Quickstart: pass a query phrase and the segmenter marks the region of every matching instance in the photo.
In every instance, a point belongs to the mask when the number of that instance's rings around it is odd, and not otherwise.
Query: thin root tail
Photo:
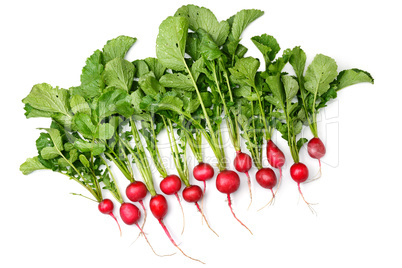
[[[231,211],[231,212],[236,220],[244,227],[253,235],[253,234],[249,228],[237,218],[233,210],[231,205],[231,201],[230,194],[227,195],[228,199],[228,204]]]
[[[179,203],[181,209],[183,221],[183,222],[182,226],[183,225],[181,234],[183,235],[185,227],[185,217],[183,208],[179,197],[177,193],[175,193],[175,195]]]
[[[319,170],[315,176],[316,177],[312,179],[305,182],[305,183],[309,183],[314,181],[320,179],[322,175],[321,163],[320,159],[318,159],[319,165]]]
[[[191,257],[185,254],[181,248],[177,245],[171,236],[167,228],[163,222],[162,219],[158,219],[159,222],[172,244],[185,256],[190,259],[197,261],[203,264],[205,264],[205,263],[197,259]]]
[[[247,170],[245,173],[247,177],[248,183],[249,192],[250,198],[250,202],[248,207],[247,210],[249,209],[252,203],[252,196],[251,181],[250,176]]]
[[[300,183],[298,183],[298,189],[301,196],[303,200],[307,205],[311,212],[315,215],[317,215],[316,211],[313,209],[312,205],[316,205],[316,203],[310,203],[306,201],[300,187]]]
[[[220,236],[210,227],[210,226],[208,221],[205,216],[205,215],[197,202],[195,202],[195,204],[198,210],[202,215],[202,217],[205,221],[210,230],[218,237]]]
[[[139,226],[137,222],[136,225],[139,228],[140,232],[141,233],[142,233],[146,241],[150,247],[154,254],[160,257],[172,256],[173,255],[177,253],[167,254],[169,255],[161,255],[157,254],[151,245],[147,238],[147,237],[140,226]]]
[[[114,215],[113,212],[110,212],[109,214],[116,222],[118,226],[120,232],[120,236],[122,236],[122,231],[120,225],[118,221]]]
[[[268,206],[273,205],[275,202],[275,194],[271,188],[271,190],[272,196],[269,202],[261,208],[257,211],[259,211],[263,209]]]

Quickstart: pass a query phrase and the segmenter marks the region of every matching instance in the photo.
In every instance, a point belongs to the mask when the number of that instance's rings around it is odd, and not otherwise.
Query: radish
[[[235,172],[231,170],[222,170],[218,175],[216,179],[216,186],[218,190],[222,193],[223,193],[227,194],[228,202],[229,207],[233,215],[238,222],[243,226],[252,234],[251,230],[238,219],[234,213],[231,205],[231,201],[230,194],[231,194],[238,190],[238,189],[240,185],[240,180],[239,175]]]
[[[146,186],[143,182],[137,181],[134,182],[129,184],[126,189],[126,195],[129,200],[133,202],[139,202],[143,208],[144,206],[142,200],[145,198],[148,192]]]
[[[285,163],[285,157],[282,151],[278,148],[274,142],[270,139],[267,144],[267,158],[269,163],[272,167],[280,169],[279,170],[279,175],[280,173],[279,181],[277,189],[278,190],[281,183],[282,175],[282,168]]]
[[[247,177],[248,181],[248,185],[250,197],[250,202],[248,208],[251,206],[252,200],[252,196],[251,185],[250,176],[248,172],[251,169],[252,165],[252,158],[247,154],[240,151],[236,151],[236,156],[234,160],[234,165],[235,169],[239,172],[245,173]]]
[[[168,230],[163,221],[164,216],[167,214],[168,209],[168,205],[166,199],[163,195],[157,194],[153,196],[152,195],[150,202],[150,209],[155,218],[157,219],[171,242],[183,255],[191,259],[202,263],[205,264],[205,263],[197,259],[195,259],[185,254],[182,249],[178,246],[170,234]]]
[[[275,199],[275,194],[273,190],[273,186],[274,188],[277,183],[277,180],[275,172],[270,168],[262,168],[256,172],[256,180],[259,185],[266,189],[270,189],[272,194],[272,197],[270,201],[263,207],[260,210],[273,203]]]
[[[129,184],[126,189],[126,195],[129,200],[133,202],[139,202],[144,211],[144,221],[142,225],[143,229],[147,218],[147,213],[145,207],[143,203],[143,200],[146,196],[148,192],[146,186],[143,182],[137,181],[136,181]]]
[[[198,206],[197,202],[202,198],[203,192],[201,188],[199,186],[195,185],[190,185],[192,186],[189,186],[184,189],[182,194],[185,201],[189,202],[193,202],[196,203],[197,207],[199,207]]]
[[[193,170],[193,175],[196,180],[201,181],[203,182],[204,186],[203,194],[204,193],[205,195],[206,185],[206,181],[212,179],[214,175],[214,170],[212,166],[210,164],[202,162],[198,162],[200,163],[194,167]]]
[[[98,204],[98,208],[101,213],[109,215],[115,220],[118,225],[120,232],[120,236],[122,235],[122,231],[121,230],[120,225],[115,217],[113,213],[114,206],[113,202],[109,199],[104,199]]]
[[[327,102],[337,97],[337,92],[342,89],[348,86],[364,82],[374,83],[374,80],[368,72],[355,68],[342,71],[338,73],[338,67],[336,61],[330,57],[321,54],[317,54],[306,70],[306,64],[307,58],[305,52],[299,47],[294,47],[291,51],[289,61],[295,72],[299,87],[298,98],[302,105],[304,113],[304,119],[308,125],[314,137],[309,142],[307,146],[308,152],[311,157],[318,160],[319,164],[319,176],[307,182],[313,181],[321,177],[321,163],[320,159],[325,155],[326,151],[324,144],[318,137],[317,115],[319,110],[327,106]]]
[[[143,229],[139,226],[138,221],[139,221],[141,217],[141,213],[137,206],[133,204],[129,203],[122,203],[120,207],[120,216],[124,223],[128,225],[133,225],[135,224],[143,235],[154,254],[158,256],[168,256],[166,255],[160,255],[156,253],[147,238],[147,237],[143,231]]]
[[[208,221],[205,216],[205,215],[199,205],[198,202],[203,196],[203,192],[202,190],[199,186],[195,185],[189,185],[191,186],[187,186],[183,191],[182,194],[185,201],[191,203],[195,203],[196,206],[198,210],[202,215],[202,216],[210,230],[215,233],[215,235],[219,237],[219,236],[210,226]]]
[[[315,210],[312,207],[313,204],[310,203],[306,201],[301,191],[300,184],[301,183],[305,182],[308,179],[309,173],[308,169],[306,165],[300,162],[297,162],[292,165],[290,169],[290,174],[293,180],[298,184],[298,188],[299,192],[302,197],[304,201],[312,212],[314,214],[316,214]]]
[[[160,188],[163,193],[167,195],[175,195],[179,203],[182,213],[183,222],[182,235],[184,231],[185,221],[185,220],[183,208],[179,198],[178,193],[180,191],[181,187],[181,179],[176,175],[170,175],[166,177],[160,182]]]
[[[321,161],[320,159],[325,155],[326,151],[325,145],[323,143],[318,137],[314,137],[308,142],[307,147],[308,153],[310,156],[311,157],[318,160],[319,164],[319,176],[309,181],[310,182],[316,180],[320,178],[322,173],[321,170]]]
[[[181,188],[181,182],[180,178],[176,175],[169,175],[162,180],[160,184],[160,188],[163,193],[167,195],[175,195],[178,197],[177,193]]]
[[[269,140],[267,144],[267,157],[268,161],[272,167],[280,169],[285,163],[285,157],[283,153],[275,144],[272,140]]]

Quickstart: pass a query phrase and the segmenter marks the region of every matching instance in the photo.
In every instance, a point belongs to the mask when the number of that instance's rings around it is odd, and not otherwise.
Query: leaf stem
[[[163,164],[163,161],[160,154],[159,150],[157,146],[157,137],[154,128],[154,121],[152,116],[150,116],[151,126],[154,143],[153,145],[157,158],[158,161],[154,161],[157,168],[159,172],[164,179],[168,175],[165,167]],[[162,117],[163,119],[163,116]]]
[[[198,87],[190,70],[184,58],[183,57],[183,62],[189,75],[196,90],[197,97],[199,98],[201,107],[207,124],[209,130],[209,134],[212,139],[212,144],[210,144],[218,160],[218,165],[221,170],[225,169],[226,168],[226,164],[222,162],[222,151],[216,149],[220,148],[219,143],[216,136],[215,135],[207,112],[200,93]],[[203,135],[207,135],[207,132],[202,132],[206,134]]]
[[[120,191],[116,180],[108,164],[105,159],[101,156],[100,157],[104,163],[108,171],[111,176],[115,186],[116,190],[117,191],[110,191],[112,194],[116,199],[116,200],[122,204],[124,201],[123,199]]]

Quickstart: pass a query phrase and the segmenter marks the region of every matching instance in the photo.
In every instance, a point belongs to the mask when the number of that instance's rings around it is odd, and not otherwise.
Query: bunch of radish
[[[344,70],[338,73],[336,61],[319,53],[306,68],[306,53],[299,47],[285,50],[278,56],[281,50],[276,38],[266,34],[250,38],[264,57],[264,70],[260,71],[260,59],[246,56],[247,48],[240,43],[243,30],[264,13],[254,9],[242,10],[226,20],[219,21],[209,9],[187,4],[178,9],[175,14],[162,21],[156,41],[156,58],[150,57],[129,61],[124,57],[136,41],[136,37],[120,36],[107,42],[102,50],[97,50],[87,59],[80,78],[82,84],[65,90],[45,83],[35,85],[24,101],[26,118],[39,117],[51,118],[51,124],[36,141],[38,155],[27,159],[19,169],[26,175],[36,170],[51,170],[66,176],[80,184],[90,193],[91,197],[75,194],[97,202],[99,211],[112,217],[116,221],[113,200],[103,197],[103,191],[109,191],[120,205],[120,217],[125,224],[137,226],[149,245],[150,244],[143,230],[146,220],[147,208],[143,201],[150,195],[149,209],[175,247],[189,259],[200,261],[185,254],[172,237],[164,221],[169,209],[167,196],[175,195],[183,215],[183,234],[185,218],[181,197],[188,203],[193,203],[211,230],[218,236],[206,219],[203,201],[208,195],[207,184],[216,174],[213,165],[203,160],[203,140],[211,149],[217,162],[216,189],[226,196],[230,210],[236,220],[252,234],[251,230],[234,214],[231,195],[239,189],[243,172],[248,183],[249,207],[252,203],[252,184],[254,180],[250,173],[254,163],[256,168],[255,181],[262,187],[269,190],[270,200],[264,207],[273,203],[283,177],[283,168],[289,163],[291,177],[297,184],[300,195],[314,213],[311,204],[305,200],[301,190],[301,183],[312,181],[321,176],[321,158],[325,156],[326,149],[318,134],[317,113],[337,96],[337,91],[357,83],[374,81],[370,74],[358,69]],[[177,174],[169,174],[158,147],[162,135],[167,136]],[[300,161],[299,151],[307,141],[307,153],[319,163],[319,177],[309,178],[309,168]],[[235,153],[232,164],[236,171],[229,169],[223,141],[223,120],[228,128],[227,133]],[[287,148],[279,148],[272,139],[274,131],[278,131],[287,143],[293,163],[284,157]],[[125,190],[125,197],[121,194],[112,165],[128,180]],[[309,126],[313,137],[310,141],[300,135],[304,126]],[[187,147],[197,161],[192,172],[189,168]],[[288,74],[283,71],[287,63],[293,67],[294,74]],[[264,156],[268,161],[269,167],[262,166]],[[158,174],[153,174],[150,162],[155,166]],[[139,170],[140,178],[135,177],[135,169]],[[243,140],[248,150],[240,148]]]

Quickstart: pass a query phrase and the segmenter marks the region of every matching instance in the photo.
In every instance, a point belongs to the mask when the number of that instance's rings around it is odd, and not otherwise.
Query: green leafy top
[[[183,17],[169,17],[160,24],[159,29],[159,33],[157,37],[156,44],[156,54],[158,59],[164,66],[173,70],[180,71],[186,70],[186,64],[184,60],[185,47],[189,23],[187,19]]]
[[[307,69],[305,73],[304,72],[306,60],[306,55],[300,47],[295,47],[292,51],[291,56],[289,61],[293,68],[296,74],[300,88],[300,92],[299,96],[305,113],[307,122],[314,136],[318,138],[317,123],[316,118],[319,109],[325,107],[328,101],[337,97],[337,91],[348,86],[363,82],[373,83],[374,81],[370,74],[362,70],[356,69],[343,70],[338,74],[336,61],[327,56],[321,54],[317,54]]]

